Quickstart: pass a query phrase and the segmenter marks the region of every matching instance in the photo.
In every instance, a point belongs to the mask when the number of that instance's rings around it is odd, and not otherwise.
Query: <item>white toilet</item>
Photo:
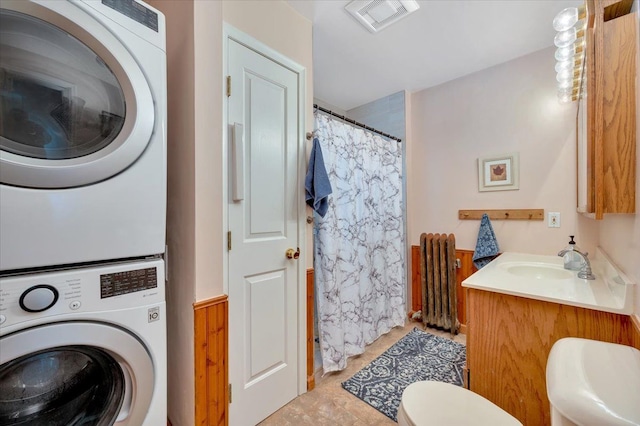
[[[640,351],[629,346],[578,338],[565,338],[557,341],[552,348],[549,356],[546,370],[547,392],[551,406],[551,426],[595,426],[640,425]]]
[[[403,426],[441,425],[452,426],[467,426],[471,425],[478,426],[523,426],[518,420],[496,405],[475,393],[456,385],[433,381],[420,381],[410,385],[404,390],[397,415],[398,425]]]

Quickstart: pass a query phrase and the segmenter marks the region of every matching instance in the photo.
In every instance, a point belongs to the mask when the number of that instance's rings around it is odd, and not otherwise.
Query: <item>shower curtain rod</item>
[[[401,142],[401,139],[368,126],[346,117],[333,112],[333,111],[320,107],[316,104],[313,104],[313,108],[320,111],[340,119],[356,126],[361,127],[365,129],[398,142]],[[308,134],[306,139],[310,139]]]

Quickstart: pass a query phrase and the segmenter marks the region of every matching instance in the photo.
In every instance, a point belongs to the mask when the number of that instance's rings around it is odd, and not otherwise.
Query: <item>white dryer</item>
[[[166,213],[166,65],[164,16],[157,10],[137,0],[3,0],[0,4],[0,272],[32,268],[147,256],[164,252]]]
[[[0,278],[0,425],[58,426],[88,425],[147,426],[165,425],[167,420],[166,347],[166,316],[163,260],[154,260],[104,265],[97,267]]]

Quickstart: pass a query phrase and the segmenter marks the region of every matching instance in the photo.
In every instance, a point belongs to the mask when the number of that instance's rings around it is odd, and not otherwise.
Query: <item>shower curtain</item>
[[[324,373],[345,369],[348,357],[363,353],[365,346],[392,329],[405,323],[405,259],[402,193],[402,148],[400,144],[317,112],[315,116],[317,132],[333,192],[329,197],[329,207],[325,217],[315,216],[315,252],[314,261],[318,322]]]

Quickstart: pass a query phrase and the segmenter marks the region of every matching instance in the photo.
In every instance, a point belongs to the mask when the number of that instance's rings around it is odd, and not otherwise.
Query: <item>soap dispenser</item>
[[[581,270],[583,261],[580,255],[576,254],[574,250],[579,250],[574,240],[574,235],[570,235],[570,240],[566,249],[567,251],[564,256],[564,268],[570,270],[575,270],[577,271]]]

